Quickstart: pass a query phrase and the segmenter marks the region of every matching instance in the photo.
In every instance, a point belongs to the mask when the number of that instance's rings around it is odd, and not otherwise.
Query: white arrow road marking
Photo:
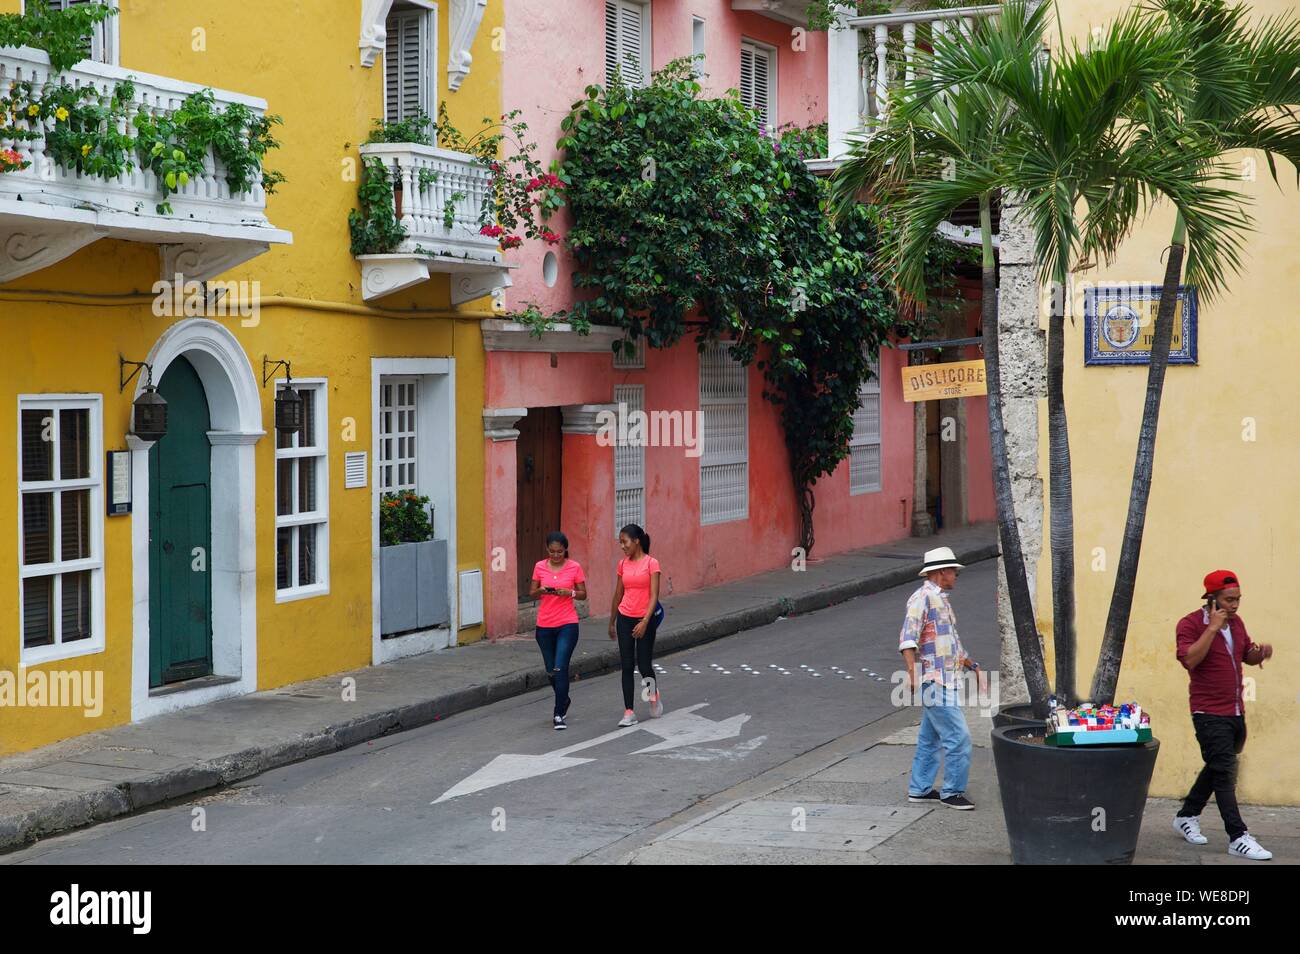
[[[528,778],[535,777],[594,761],[594,759],[571,757],[571,753],[591,748],[638,730],[645,730],[660,737],[663,741],[631,754],[654,752],[737,737],[750,716],[743,714],[718,722],[691,714],[708,703],[703,703],[670,712],[660,719],[638,724],[634,729],[621,728],[592,739],[539,755],[502,754],[443,794],[432,805],[489,788]]]
[[[638,726],[661,737],[663,741],[649,747],[637,750],[633,754],[656,752],[680,747],[714,742],[739,736],[742,726],[750,719],[749,715],[742,714],[717,722],[692,714],[696,709],[704,707],[704,703],[673,711],[662,719]]]

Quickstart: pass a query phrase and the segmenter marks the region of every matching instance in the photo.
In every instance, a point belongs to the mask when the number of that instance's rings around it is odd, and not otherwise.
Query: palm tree
[[[1253,30],[1246,24],[1246,8],[1226,5],[1222,0],[1157,0],[1150,16],[1171,32],[1182,37],[1189,50],[1186,71],[1166,87],[1167,96],[1132,118],[1167,139],[1193,138],[1210,146],[1206,151],[1197,146],[1201,177],[1231,176],[1219,159],[1232,150],[1262,150],[1275,183],[1279,156],[1300,171],[1300,124],[1295,113],[1300,104],[1300,26],[1290,15],[1269,20]],[[1224,287],[1227,274],[1239,270],[1240,235],[1251,225],[1232,195],[1208,191],[1194,208],[1178,205],[1153,335],[1143,416],[1134,466],[1128,511],[1112,596],[1090,694],[1098,703],[1114,700],[1129,622],[1151,483],[1161,399],[1184,260],[1189,281],[1207,300]]]
[[[842,200],[868,184],[905,220],[896,254],[900,286],[916,295],[916,265],[939,222],[951,212],[953,199],[977,189],[982,198],[1001,188],[1020,195],[1034,238],[1040,279],[1054,289],[1049,319],[1048,378],[1052,585],[1057,693],[1071,700],[1075,692],[1074,560],[1071,466],[1063,386],[1065,282],[1077,262],[1099,255],[1111,259],[1143,211],[1162,197],[1172,202],[1202,247],[1231,249],[1243,221],[1238,195],[1215,186],[1214,146],[1196,126],[1178,127],[1150,120],[1164,114],[1170,89],[1184,86],[1189,65],[1201,51],[1187,43],[1187,35],[1136,10],[1118,19],[1096,46],[1063,49],[1053,61],[1040,55],[1040,40],[1048,7],[1032,11],[1019,0],[1006,4],[998,21],[969,38],[941,39],[880,130],[862,145],[839,174]],[[989,369],[991,434],[1004,554],[1019,558],[1019,547],[1006,546],[1010,480],[998,473],[1003,453],[995,331],[986,324],[985,349]],[[961,117],[968,112],[986,117],[986,135],[963,140]],[[939,183],[925,168],[937,158],[964,171]],[[991,245],[986,227],[986,323],[990,313]],[[1037,713],[1046,709],[1046,681],[1030,689]],[[1029,677],[1036,639],[1027,653],[1019,619],[1017,637]],[[1017,601],[1008,558],[1009,591],[1014,615]]]
[[[1005,436],[998,342],[996,268],[992,239],[991,207],[1006,176],[999,163],[1005,137],[1012,131],[1012,102],[985,85],[931,88],[928,95],[916,95],[921,79],[892,96],[885,119],[851,145],[850,155],[832,181],[833,205],[839,212],[865,195],[892,208],[898,227],[892,234],[888,256],[900,294],[923,305],[925,300],[924,263],[939,226],[959,207],[975,201],[979,208],[982,251],[982,329],[986,371],[993,480],[1010,607],[1028,690],[1036,710],[1045,714],[1049,691],[1013,502]],[[1023,60],[1036,57],[1046,13],[1017,5],[998,21],[981,30],[977,42],[996,46],[1002,55]],[[929,63],[931,69],[952,51],[952,45],[939,41]]]
[[[1051,290],[1047,349],[1050,539],[1056,696],[1066,702],[1076,701],[1076,650],[1072,471],[1063,381],[1067,281],[1079,262],[1098,255],[1112,256],[1132,227],[1137,206],[1108,201],[1117,181],[1152,194],[1181,193],[1182,180],[1194,167],[1168,168],[1167,153],[1175,144],[1155,145],[1141,124],[1126,121],[1135,110],[1155,108],[1161,95],[1161,83],[1178,74],[1188,53],[1180,37],[1136,10],[1116,20],[1090,49],[1065,48],[1053,59],[1040,56],[1027,42],[1009,49],[997,42],[962,43],[936,57],[934,68],[915,90],[917,98],[939,95],[944,88],[984,86],[1013,104],[1015,118],[1004,140],[1005,189],[1018,195],[1034,238],[1039,280]],[[1010,3],[1002,16],[1019,28],[1033,28],[1018,5]]]

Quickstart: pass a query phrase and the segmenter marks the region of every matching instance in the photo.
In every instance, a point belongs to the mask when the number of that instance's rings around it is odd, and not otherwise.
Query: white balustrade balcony
[[[478,158],[468,154],[417,143],[368,143],[359,148],[365,163],[378,159],[393,178],[395,214],[407,235],[392,253],[357,255],[362,265],[363,299],[372,300],[428,280],[434,272],[451,275],[451,302],[458,305],[490,294],[511,284],[497,239],[482,234],[481,214],[490,188],[491,172]]]
[[[851,138],[869,134],[873,124],[888,113],[891,91],[912,79],[919,64],[919,53],[930,49],[935,39],[942,36],[970,36],[978,20],[999,14],[999,4],[928,10],[904,10],[876,16],[858,17],[841,8],[840,26],[828,31],[828,157],[809,160],[807,166],[816,173],[829,174],[839,166],[848,153]],[[979,239],[977,220],[966,214],[940,226],[941,233],[955,241],[977,243]]]
[[[204,281],[266,251],[270,245],[292,243],[292,234],[267,222],[265,193],[259,179],[248,192],[232,192],[220,162],[211,153],[203,158],[203,172],[166,197],[155,175],[130,151],[131,167],[111,180],[83,173],[54,161],[43,138],[12,140],[0,139],[0,148],[11,149],[31,165],[24,169],[0,173],[0,282],[5,282],[56,263],[98,239],[109,238],[156,244],[160,251],[162,277],[170,280],[177,272],[194,281]],[[36,97],[51,84],[66,83],[76,88],[93,87],[106,102],[120,81],[132,81],[135,91],[128,110],[132,117],[142,108],[157,116],[177,110],[188,96],[205,88],[199,85],[86,60],[59,75],[52,70],[46,52],[24,47],[0,49],[0,93],[8,94],[14,83],[31,82]],[[213,90],[217,109],[239,102],[258,115],[266,113],[266,100],[221,90]],[[48,132],[54,119],[19,119],[32,132]],[[134,136],[134,128],[124,118],[116,132]],[[161,214],[156,207],[170,201],[171,214]]]
[[[828,157],[809,162],[814,171],[832,171],[848,151],[849,136],[869,132],[872,121],[888,112],[890,90],[913,78],[919,49],[926,49],[930,38],[947,34],[969,36],[978,20],[995,15],[1001,10],[998,4],[954,8],[895,12],[878,16],[858,17],[842,11],[839,26],[828,31]]]

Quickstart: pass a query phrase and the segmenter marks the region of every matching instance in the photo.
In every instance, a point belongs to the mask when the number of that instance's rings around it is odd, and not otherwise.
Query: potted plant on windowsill
[[[380,504],[381,635],[391,635],[429,628],[447,622],[446,563],[446,540],[434,540],[433,512],[428,497],[404,491],[383,494]]]

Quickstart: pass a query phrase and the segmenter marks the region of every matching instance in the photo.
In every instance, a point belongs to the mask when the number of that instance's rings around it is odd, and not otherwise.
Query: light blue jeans
[[[961,794],[966,790],[971,752],[971,736],[955,689],[946,689],[934,683],[927,683],[921,689],[923,711],[909,786],[909,795],[923,795],[931,790],[939,769],[940,747],[943,751],[944,763],[943,784],[940,793],[941,798]]]

